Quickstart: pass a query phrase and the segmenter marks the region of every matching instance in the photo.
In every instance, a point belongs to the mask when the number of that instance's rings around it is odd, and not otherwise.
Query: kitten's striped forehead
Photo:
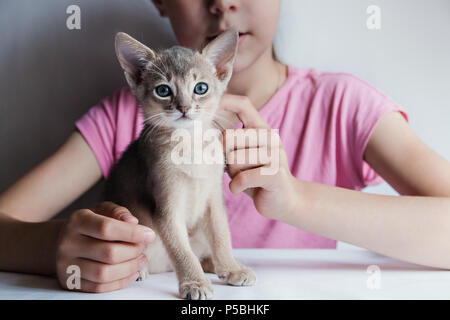
[[[170,82],[172,78],[185,79],[192,73],[194,80],[197,76],[195,70],[200,68],[199,58],[199,54],[190,49],[178,46],[176,46],[169,49],[167,49],[158,54],[154,60],[147,65],[148,70],[155,75],[160,77],[164,76]]]

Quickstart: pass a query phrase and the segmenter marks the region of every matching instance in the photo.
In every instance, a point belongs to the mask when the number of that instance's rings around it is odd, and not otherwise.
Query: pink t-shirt
[[[298,179],[351,189],[360,190],[366,186],[380,184],[383,180],[363,159],[363,154],[371,133],[379,119],[385,114],[391,111],[399,111],[407,121],[409,116],[389,97],[356,76],[346,73],[319,72],[314,69],[302,69],[289,65],[287,79],[283,85],[259,112],[272,128],[277,128],[287,155],[291,171]],[[123,88],[102,100],[94,106],[75,123],[77,127],[92,149],[101,167],[104,177],[107,177],[113,165],[132,141],[138,138],[143,126],[143,114],[129,88]],[[264,218],[257,212],[251,199],[246,194],[232,195],[228,186],[230,179],[225,173],[224,192],[233,244],[233,248],[336,248],[336,241],[291,226],[281,222]]]

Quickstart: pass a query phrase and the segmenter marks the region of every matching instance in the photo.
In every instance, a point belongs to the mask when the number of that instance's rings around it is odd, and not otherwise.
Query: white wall
[[[0,192],[15,180],[56,149],[73,129],[73,122],[100,99],[125,83],[113,49],[113,37],[116,32],[123,31],[154,47],[163,47],[176,43],[167,21],[160,19],[149,0],[2,0],[0,4],[0,111]],[[410,124],[420,138],[446,158],[450,158],[450,2],[445,0],[283,0],[282,16],[276,40],[277,53],[283,61],[302,67],[314,67],[322,71],[341,71],[356,74],[385,92],[406,109],[410,117]],[[66,8],[73,3],[81,7],[82,29],[69,31],[66,27]],[[381,10],[381,30],[368,30],[366,26],[366,10],[369,5],[378,5]],[[93,201],[102,187],[101,183],[65,210],[66,214]],[[387,194],[397,194],[386,184],[365,189],[365,191]]]

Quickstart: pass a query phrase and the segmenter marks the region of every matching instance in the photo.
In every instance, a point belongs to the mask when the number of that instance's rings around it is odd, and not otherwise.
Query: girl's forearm
[[[55,257],[56,253],[57,239],[65,220],[53,220],[37,223],[20,221],[0,212],[0,270],[4,271],[21,272],[48,275],[56,274],[56,262]]]
[[[450,269],[450,197],[396,196],[378,195],[315,183],[295,180],[294,185],[298,195],[293,211],[286,215],[283,221],[299,228],[330,238],[356,245],[391,257],[418,264],[441,268]]]

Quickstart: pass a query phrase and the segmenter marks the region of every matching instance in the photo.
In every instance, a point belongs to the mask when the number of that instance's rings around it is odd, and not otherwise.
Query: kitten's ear
[[[115,51],[121,66],[123,68],[127,82],[132,87],[139,85],[141,78],[141,74],[148,62],[154,59],[155,55],[153,51],[146,46],[125,33],[121,32],[116,34],[115,41]]]
[[[238,31],[235,27],[231,27],[217,37],[208,44],[202,51],[202,55],[206,57],[216,67],[217,77],[223,82],[227,83],[231,77],[233,66],[234,61],[236,56],[238,45],[239,35]]]

